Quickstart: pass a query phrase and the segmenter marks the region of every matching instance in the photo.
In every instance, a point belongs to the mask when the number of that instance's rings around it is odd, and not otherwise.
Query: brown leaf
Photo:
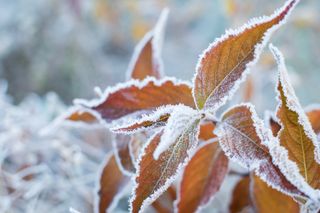
[[[280,192],[274,189],[269,186],[257,176],[256,175],[252,175],[251,180],[251,185],[252,183],[251,190],[251,197],[253,201],[255,209],[256,212],[263,213],[277,212],[282,213],[282,212],[299,213],[300,209],[299,204],[294,201],[291,197]]]
[[[198,110],[199,109],[207,109],[214,111],[226,102],[226,101],[235,91],[238,87],[239,82],[244,78],[245,74],[248,69],[248,65],[252,65],[258,58],[262,49],[268,40],[270,34],[281,25],[298,1],[296,0],[290,0],[281,10],[266,18],[251,21],[249,25],[245,25],[241,28],[239,30],[226,32],[226,34],[209,46],[207,50],[203,54],[197,66],[197,72],[194,81],[194,87],[193,92]]]
[[[111,122],[113,121],[134,113],[135,117],[150,113],[160,106],[167,105],[172,105],[183,104],[194,108],[194,102],[191,93],[191,89],[189,85],[185,83],[177,83],[173,78],[164,78],[163,80],[159,81],[152,78],[148,78],[140,82],[133,80],[124,85],[117,86],[113,89],[110,89],[105,96],[105,97],[98,101],[99,103],[95,100],[90,103],[78,101],[79,103],[84,105],[99,113],[102,118],[107,122]]]
[[[152,203],[153,208],[159,213],[170,213],[174,212],[173,202],[175,201],[176,197],[176,191],[174,187],[172,186],[170,186],[157,200]]]
[[[111,212],[112,210],[115,206],[118,201],[116,197],[118,193],[120,193],[130,180],[130,178],[126,176],[124,176],[118,167],[116,160],[114,155],[113,154],[108,157],[100,178],[100,182],[98,194],[98,206],[96,207],[100,213]]]
[[[118,159],[119,165],[118,165],[125,175],[130,175],[134,173],[135,173],[135,169],[134,164],[130,151],[129,145],[132,141],[134,139],[130,136],[122,134],[117,134],[114,138],[113,143],[116,159]]]
[[[142,80],[148,76],[152,76],[158,79],[163,77],[161,52],[162,48],[162,41],[168,14],[168,10],[166,8],[162,13],[154,29],[145,35],[144,37],[136,47],[135,51],[128,68],[128,74],[129,78],[137,79]]]
[[[191,212],[196,212],[198,209],[207,204],[213,199],[214,195],[218,192],[223,181],[227,173],[228,169],[228,158],[224,154],[217,142],[205,144],[199,148],[186,167],[184,171],[178,195],[178,201],[177,206],[178,212],[184,213]]]
[[[277,111],[277,116],[282,127],[278,135],[280,141],[280,145],[288,150],[288,155],[289,159],[297,164],[300,173],[304,178],[307,183],[316,189],[320,189],[320,164],[317,163],[315,159],[315,147],[318,142],[316,135],[312,129],[311,125],[301,106],[289,81],[283,58],[279,50],[274,47],[270,47],[278,63],[279,69],[278,94],[279,100],[280,102]]]
[[[199,137],[198,137],[200,141],[206,141],[217,137],[213,132],[215,128],[215,124],[211,122],[205,122],[200,125],[200,130]]]
[[[164,126],[169,118],[170,117],[169,110],[163,110],[161,107],[160,109],[155,111],[155,112],[150,114],[150,116],[146,116],[139,120],[137,120],[132,123],[114,127],[110,129],[112,132],[119,133],[131,134],[134,133],[141,131],[150,130],[148,129]]]
[[[164,130],[162,130],[154,135],[144,150],[139,163],[139,168],[135,180],[136,184],[134,190],[134,195],[131,200],[130,204],[132,212],[135,213],[142,211],[144,208],[155,200],[167,189],[177,176],[183,167],[188,161],[190,153],[196,148],[197,142],[197,137],[199,129],[199,120],[197,120],[180,135],[174,144],[173,144],[159,156],[158,160],[154,160],[153,154],[159,143]]]
[[[231,202],[229,208],[230,213],[236,213],[243,212],[241,211],[250,206],[251,206],[250,193],[249,186],[250,188],[250,179],[249,175],[244,177],[237,183],[232,193],[232,197]]]
[[[306,112],[309,120],[315,133],[318,134],[320,133],[320,108],[315,108],[311,109]]]
[[[221,146],[228,157],[235,160],[243,166],[251,170],[255,170],[259,175],[259,176],[272,185],[279,188],[289,194],[296,195],[302,195],[302,193],[293,185],[289,182],[276,165],[274,165],[268,149],[263,143],[265,141],[271,140],[270,135],[267,133],[262,121],[257,116],[252,105],[246,104],[235,106],[235,107],[225,112],[222,118],[222,121],[216,129],[216,134],[218,135]]]

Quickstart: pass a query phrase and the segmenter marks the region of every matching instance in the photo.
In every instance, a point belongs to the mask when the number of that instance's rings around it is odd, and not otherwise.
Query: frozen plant
[[[137,48],[128,69],[128,81],[99,92],[99,98],[89,101],[76,99],[77,108],[73,108],[70,113],[61,118],[76,122],[95,123],[100,122],[116,134],[113,140],[114,150],[110,152],[103,163],[100,180],[97,185],[95,212],[114,212],[118,202],[131,191],[128,210],[135,213],[154,210],[160,212],[198,212],[206,208],[211,211],[250,212],[318,212],[320,208],[320,146],[318,141],[320,108],[314,108],[306,113],[302,108],[290,83],[282,54],[276,47],[269,45],[278,65],[277,99],[279,103],[274,116],[267,117],[264,121],[258,117],[254,106],[249,103],[242,103],[231,107],[220,116],[216,115],[218,110],[236,93],[252,67],[258,60],[272,33],[285,23],[290,14],[299,1],[289,0],[271,15],[253,19],[236,30],[229,30],[209,46],[200,57],[192,83],[164,76],[161,57],[161,44],[167,13],[165,9],[155,28],[145,36]],[[236,173],[240,180],[233,190],[232,197],[228,210],[210,205],[222,189],[223,181]],[[234,163],[241,165],[249,172],[240,173],[229,168]]]

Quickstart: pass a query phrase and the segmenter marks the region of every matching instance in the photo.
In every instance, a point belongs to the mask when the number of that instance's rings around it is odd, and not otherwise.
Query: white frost
[[[131,119],[127,116],[122,117],[124,119],[120,118],[110,123],[108,123],[104,120],[100,114],[95,111],[90,109],[98,106],[103,103],[108,99],[109,95],[113,94],[120,90],[131,87],[136,87],[140,89],[144,88],[148,84],[152,83],[156,86],[160,86],[166,83],[167,82],[171,82],[176,86],[185,85],[191,87],[191,86],[190,82],[180,80],[173,77],[165,77],[160,80],[155,79],[157,78],[152,77],[148,77],[141,81],[134,79],[128,81],[123,83],[119,83],[114,86],[106,88],[104,92],[102,93],[100,97],[89,101],[88,100],[80,99],[75,99],[74,102],[75,105],[79,105],[87,108],[88,112],[92,113],[98,120],[108,128],[111,126],[118,125],[121,123],[128,123],[128,119]]]
[[[275,58],[277,62],[279,71],[279,80],[280,80],[278,84],[281,84],[285,97],[286,95],[287,103],[287,107],[298,114],[298,120],[299,124],[303,127],[304,131],[309,139],[310,139],[315,147],[314,153],[317,162],[320,163],[320,147],[319,142],[318,142],[316,133],[313,130],[310,122],[301,106],[292,86],[289,81],[289,77],[287,71],[282,53],[274,46],[270,43],[269,47]],[[279,92],[277,90],[279,105],[276,111],[281,107],[281,103],[280,96]]]
[[[265,33],[260,43],[256,44],[254,48],[254,57],[252,61],[246,64],[246,67],[241,76],[241,78],[236,81],[231,89],[226,96],[220,99],[220,101],[216,103],[210,104],[210,111],[214,112],[221,106],[231,99],[234,94],[240,85],[244,81],[252,66],[257,62],[262,51],[268,41],[269,41],[272,34],[275,31],[282,25],[286,23],[287,19],[297,4],[298,4],[299,0],[288,0],[283,6],[275,11],[272,15],[268,16],[264,16],[252,19],[241,27],[237,29],[233,30],[233,29],[226,30],[225,34],[218,38],[212,43],[203,52],[200,56],[196,67],[196,71],[193,80],[193,84],[195,84],[196,76],[199,75],[201,68],[201,62],[205,55],[221,43],[225,41],[230,37],[239,35],[245,31],[254,27],[257,25],[270,21],[279,15],[291,4],[293,4],[283,19],[277,24],[268,29]],[[196,104],[197,103],[195,98],[194,89],[192,91],[194,99]],[[206,108],[207,103],[206,101],[205,106]],[[206,100],[208,101],[210,97]]]
[[[174,110],[175,107],[179,107],[178,106],[172,105],[164,105],[166,106],[162,106],[153,111],[153,112],[146,115],[142,115],[142,117],[138,119],[132,120],[130,120],[124,124],[113,126],[110,129],[111,131],[116,133],[131,134],[139,132],[147,129],[151,127],[141,127],[133,130],[127,131],[126,130],[122,131],[121,129],[124,129],[134,125],[135,124],[137,124],[142,123],[146,121],[155,122],[162,116],[166,114],[171,114]]]
[[[177,106],[176,106],[171,115],[164,130],[164,132],[162,136],[161,135],[161,140],[158,146],[155,150],[153,155],[156,160],[158,159],[160,155],[170,147],[184,131],[192,125],[196,120],[200,119],[201,115],[199,112],[191,108],[184,105],[179,105]]]

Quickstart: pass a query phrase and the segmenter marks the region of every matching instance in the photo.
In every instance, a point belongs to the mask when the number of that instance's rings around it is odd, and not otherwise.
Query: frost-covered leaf
[[[157,110],[146,116],[143,116],[141,119],[133,121],[133,123],[112,127],[111,130],[112,131],[116,133],[120,133],[131,134],[139,131],[143,131],[147,130],[151,128],[155,128],[157,127],[164,126],[169,118],[175,106],[170,105],[166,105],[168,106],[158,108]]]
[[[176,205],[177,210],[182,213],[187,212],[195,212],[207,205],[213,198],[215,194],[219,191],[221,185],[227,173],[228,169],[228,159],[223,152],[217,142],[211,142],[202,145],[196,152],[191,159],[188,164],[185,168],[180,185],[178,195],[178,199]]]
[[[318,146],[317,136],[314,132],[308,119],[301,106],[289,81],[283,57],[279,50],[272,46],[270,47],[278,64],[279,74],[279,80],[277,88],[278,90],[279,105],[277,109],[277,116],[282,127],[278,135],[280,141],[280,145],[288,150],[288,155],[289,159],[297,164],[300,173],[304,178],[306,182],[316,189],[320,189],[320,165],[316,160],[315,154],[317,154],[316,146]]]
[[[168,9],[164,9],[155,27],[152,31],[148,32],[136,47],[132,58],[129,65],[127,73],[129,79],[134,78],[132,79],[137,79],[142,80],[148,76],[153,76],[158,79],[163,77],[163,64],[161,55],[164,32],[168,14]]]
[[[119,199],[119,195],[124,189],[130,180],[130,178],[126,176],[124,176],[118,167],[115,156],[113,154],[108,156],[104,165],[99,182],[98,191],[98,195],[96,201],[96,205],[95,207],[97,212],[101,213],[110,212],[115,208],[117,203]]]
[[[118,165],[122,172],[126,175],[130,175],[134,173],[135,171],[134,163],[130,152],[130,144],[134,139],[130,136],[122,134],[118,134],[116,135],[115,135],[112,143],[113,143],[114,150],[116,159],[118,163]]]
[[[189,107],[182,105],[178,105],[180,106],[176,106],[171,114],[170,118],[168,120],[166,127],[164,128],[164,132],[161,137],[161,140],[158,147],[155,149],[154,154],[154,158],[156,159],[167,149],[173,144],[174,144],[179,137],[191,126],[193,125],[193,123],[201,118],[201,116],[198,111],[195,110]]]
[[[140,158],[138,165],[137,174],[135,178],[135,184],[130,204],[132,212],[135,213],[143,211],[146,207],[154,201],[170,186],[184,166],[188,161],[191,154],[195,149],[197,145],[197,140],[199,128],[199,120],[196,120],[178,137],[175,143],[170,146],[167,150],[160,155],[158,160],[154,160],[153,154],[156,148],[159,144],[164,131],[162,130],[154,135],[147,144]]]
[[[173,78],[165,78],[161,80],[156,80],[155,78],[149,77],[142,81],[132,80],[126,83],[107,89],[102,97],[98,100],[94,100],[90,102],[79,100],[74,101],[76,102],[90,108],[94,112],[98,114],[102,119],[108,123],[128,115],[134,116],[135,118],[152,112],[159,107],[165,105],[172,105],[183,104],[187,106],[194,107],[194,104],[191,92],[191,88],[188,83],[183,82],[179,82]]]
[[[255,212],[264,213],[277,212],[281,213],[282,212],[299,213],[300,211],[299,204],[293,200],[293,198],[278,191],[274,189],[269,186],[257,176],[256,175],[252,175],[251,180],[251,198],[255,208]]]
[[[269,135],[262,122],[258,117],[252,105],[246,104],[238,105],[224,113],[222,117],[222,122],[217,127],[215,132],[219,138],[220,145],[230,159],[234,160],[246,168],[253,170],[265,181],[273,187],[283,191],[288,194],[295,195],[300,195],[302,194],[295,186],[291,184],[281,172],[278,167],[274,165],[268,149],[263,143],[268,143],[273,139],[270,131]]]
[[[199,139],[201,141],[207,141],[209,140],[218,137],[214,134],[215,124],[212,122],[203,122],[203,124],[202,122],[200,126]]]
[[[174,211],[173,208],[173,204],[176,198],[176,191],[174,187],[172,186],[170,186],[157,200],[152,203],[153,208],[158,212],[156,213],[171,213]]]
[[[237,213],[244,212],[245,209],[252,208],[251,205],[252,205],[250,197],[250,189],[249,191],[250,185],[250,178],[249,176],[245,176],[239,181],[233,190],[232,195],[231,204],[230,202],[229,209],[230,213]]]
[[[238,87],[240,83],[244,78],[250,66],[256,62],[260,55],[262,49],[268,40],[272,32],[281,26],[299,0],[290,0],[279,10],[270,16],[256,19],[254,19],[240,29],[229,31],[224,35],[209,46],[204,52],[199,61],[194,81],[194,86],[193,93],[195,100],[198,109],[205,109],[214,112],[218,108],[225,103],[228,98],[232,95]]]
[[[315,133],[318,134],[320,133],[320,106],[316,106],[318,107],[313,107],[308,109],[306,112],[309,120]]]

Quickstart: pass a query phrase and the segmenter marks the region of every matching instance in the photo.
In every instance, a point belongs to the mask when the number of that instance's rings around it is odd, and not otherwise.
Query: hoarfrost
[[[240,85],[245,79],[251,68],[258,60],[261,53],[263,49],[266,45],[270,38],[273,32],[277,30],[281,25],[285,24],[287,19],[295,7],[299,2],[299,0],[288,0],[283,6],[275,11],[272,15],[268,16],[264,16],[252,19],[245,24],[241,27],[237,29],[233,30],[233,29],[226,30],[225,34],[215,40],[213,43],[209,44],[208,48],[204,50],[200,56],[196,67],[196,71],[193,79],[193,83],[195,85],[196,77],[199,73],[201,69],[201,62],[205,55],[213,49],[218,45],[233,36],[236,36],[244,32],[248,29],[250,29],[260,24],[270,21],[283,13],[284,13],[284,16],[280,22],[270,28],[265,32],[263,37],[260,42],[254,46],[254,56],[252,60],[245,65],[245,69],[241,76],[238,80],[234,82],[234,84],[224,97],[220,98],[217,102],[211,103],[209,99],[213,92],[211,94],[207,99],[205,103],[204,107],[214,113],[217,109],[231,99],[236,91]],[[195,91],[193,88],[193,96],[195,100],[195,103],[197,103],[195,97]]]
[[[164,132],[162,136],[161,135],[161,140],[158,146],[155,150],[153,155],[155,160],[158,160],[159,156],[173,144],[179,136],[197,120],[200,119],[201,115],[199,112],[189,107],[183,105],[180,105],[176,106],[171,115],[164,130]]]

